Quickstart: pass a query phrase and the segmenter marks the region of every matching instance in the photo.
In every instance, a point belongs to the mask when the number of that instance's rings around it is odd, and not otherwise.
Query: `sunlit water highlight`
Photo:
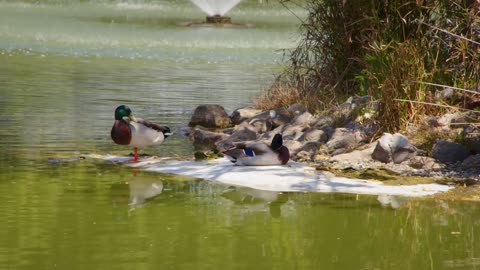
[[[194,107],[202,103],[222,103],[230,113],[235,108],[251,104],[251,98],[271,82],[281,68],[282,50],[294,47],[298,36],[297,27],[300,21],[274,1],[243,1],[228,13],[238,22],[254,23],[257,27],[246,29],[212,29],[179,27],[181,21],[203,21],[205,14],[187,1],[0,1],[0,269],[474,269],[479,267],[480,239],[478,203],[377,197],[336,194],[276,193],[220,185],[201,180],[136,171],[113,164],[80,159],[85,152],[128,154],[131,150],[113,144],[109,137],[115,105],[127,103],[137,115],[169,126],[176,130],[186,124]],[[163,145],[142,149],[142,153],[172,157],[191,156],[193,148],[188,139],[173,135]],[[305,15],[297,7],[294,11],[301,17]]]

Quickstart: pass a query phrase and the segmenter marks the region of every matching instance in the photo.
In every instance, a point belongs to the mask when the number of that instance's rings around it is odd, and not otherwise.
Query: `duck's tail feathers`
[[[230,159],[230,161],[234,162],[235,163],[239,157],[245,156],[243,149],[233,148],[228,150],[227,150],[221,153],[225,154],[223,155]]]

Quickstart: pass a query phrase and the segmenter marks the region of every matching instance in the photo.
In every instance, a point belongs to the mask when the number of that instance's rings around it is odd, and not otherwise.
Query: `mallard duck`
[[[161,126],[144,119],[134,117],[130,108],[125,105],[119,105],[115,111],[115,122],[111,130],[111,138],[116,144],[134,146],[134,162],[138,161],[138,147],[143,147],[162,143],[167,136],[171,135],[169,127]]]
[[[283,165],[287,163],[290,156],[289,151],[287,147],[283,146],[283,140],[281,134],[276,134],[273,139],[270,146],[262,142],[255,142],[235,143],[235,147],[222,153],[234,163],[238,165],[252,166],[269,165]]]

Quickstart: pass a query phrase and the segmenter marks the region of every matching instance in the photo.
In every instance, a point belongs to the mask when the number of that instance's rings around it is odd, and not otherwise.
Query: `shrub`
[[[367,94],[379,101],[379,123],[382,123],[382,130],[392,132],[404,128],[407,124],[417,121],[422,114],[436,115],[445,111],[445,107],[431,105],[436,102],[434,92],[442,89],[429,83],[471,90],[463,93],[470,96],[469,100],[479,99],[480,85],[480,6],[478,1],[428,0],[407,1],[401,0],[358,0],[354,1],[344,0],[306,0],[306,7],[309,13],[301,28],[303,35],[298,47],[291,51],[288,58],[289,67],[280,75],[270,89],[266,90],[257,104],[285,105],[300,101],[312,110],[322,110],[336,103],[343,102],[347,96]],[[290,93],[301,100],[284,97]],[[468,104],[454,104],[460,109]],[[280,94],[284,88],[289,90],[285,95]],[[273,102],[280,96],[284,102]]]

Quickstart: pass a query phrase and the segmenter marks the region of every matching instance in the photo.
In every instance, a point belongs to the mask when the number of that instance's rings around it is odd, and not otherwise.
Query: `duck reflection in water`
[[[163,185],[162,181],[158,179],[147,178],[137,177],[132,178],[129,182],[129,188],[130,192],[129,199],[129,206],[139,206],[143,204],[150,199],[152,199],[163,192]]]
[[[288,201],[288,194],[286,193],[272,191],[260,190],[244,187],[239,187],[231,186],[223,192],[221,196],[233,202],[237,205],[242,205],[247,207],[249,211],[264,211],[267,207],[271,216],[277,218],[281,217],[281,206]]]
[[[114,195],[113,200],[114,205],[122,204],[126,204],[128,202],[129,207],[135,208],[140,207],[147,202],[162,193],[163,189],[163,183],[160,179],[152,177],[144,176],[140,176],[136,176],[130,177],[127,181],[120,183],[113,184],[111,188]]]

